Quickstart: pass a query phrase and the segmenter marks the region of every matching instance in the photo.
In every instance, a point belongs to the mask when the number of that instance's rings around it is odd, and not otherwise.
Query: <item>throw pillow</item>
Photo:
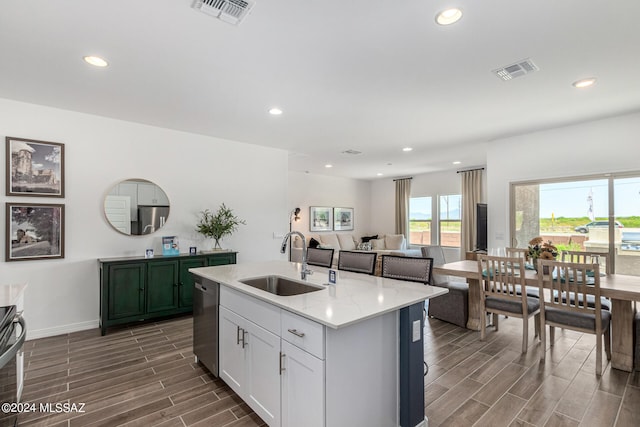
[[[332,248],[339,249],[341,248],[340,243],[335,233],[332,233],[328,234],[320,234],[319,237],[320,241],[322,245],[328,245],[332,247]]]
[[[374,239],[370,240],[370,243],[372,243],[372,249],[375,250],[384,250],[386,249],[385,244],[385,239],[383,238],[381,239]]]
[[[366,243],[374,239],[378,239],[378,235],[374,235],[370,236],[363,236],[361,239],[362,243]]]
[[[309,242],[308,248],[317,248],[320,244],[320,242],[314,238],[311,238]]]
[[[385,243],[386,249],[397,250],[401,250],[404,242],[404,235],[400,234],[396,234],[398,235],[386,235],[384,241],[385,239]]]
[[[371,242],[365,242],[363,243],[358,243],[357,248],[357,250],[366,251],[371,251],[372,249],[372,247]]]
[[[337,237],[339,241],[341,250],[355,250],[356,248],[356,243],[351,234],[338,234]]]

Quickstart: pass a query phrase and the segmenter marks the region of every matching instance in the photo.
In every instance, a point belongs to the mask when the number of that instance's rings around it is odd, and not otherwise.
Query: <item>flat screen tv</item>
[[[488,246],[487,237],[487,203],[477,203],[476,222],[476,250],[481,250],[486,251]]]

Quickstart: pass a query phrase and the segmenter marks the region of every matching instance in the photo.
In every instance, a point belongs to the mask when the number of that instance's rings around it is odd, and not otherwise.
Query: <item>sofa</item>
[[[379,235],[367,236],[359,238],[349,233],[320,233],[318,234],[311,234],[306,236],[307,247],[317,247],[334,249],[334,257],[332,266],[336,268],[338,261],[339,251],[343,250],[354,251],[362,250],[376,252],[378,256],[385,255],[411,256],[418,257],[422,256],[420,249],[407,249],[407,244],[404,235],[400,234]],[[296,236],[293,241],[291,253],[291,260],[295,262],[302,262],[302,242],[299,236]]]

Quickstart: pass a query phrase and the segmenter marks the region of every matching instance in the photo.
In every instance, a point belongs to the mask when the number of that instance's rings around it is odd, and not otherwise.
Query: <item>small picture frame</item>
[[[196,255],[197,253],[197,247],[190,247],[189,250],[189,254],[192,255]]]
[[[354,214],[354,208],[346,208],[334,207],[334,225],[333,229],[336,231],[343,231],[354,230],[354,222],[353,218]]]
[[[152,249],[146,249],[145,254],[145,258],[153,258],[154,256],[154,250]]]
[[[63,198],[65,194],[64,161],[64,144],[55,142],[40,141],[11,137],[6,137],[6,196],[53,197]]]
[[[162,253],[164,256],[171,255],[179,255],[179,245],[177,236],[163,236],[162,239]]]
[[[326,207],[310,206],[310,231],[331,231],[333,228],[333,209],[330,207]]]
[[[64,204],[6,203],[6,241],[5,258],[6,262],[13,261],[46,259],[55,258],[64,258]]]

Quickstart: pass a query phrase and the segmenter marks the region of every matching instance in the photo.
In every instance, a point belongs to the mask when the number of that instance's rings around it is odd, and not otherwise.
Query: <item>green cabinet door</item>
[[[148,278],[147,301],[147,312],[152,313],[152,312],[167,311],[178,308],[178,259],[173,260],[159,261],[152,261],[148,263]]]
[[[145,285],[146,262],[135,263],[115,264],[107,266],[108,306],[108,319],[118,319],[139,316],[143,314],[145,309]]]
[[[191,268],[205,267],[207,265],[205,257],[198,257],[200,258],[187,259],[183,259],[180,261],[179,282],[179,307],[193,307],[193,300],[194,282],[192,274],[188,270]]]

